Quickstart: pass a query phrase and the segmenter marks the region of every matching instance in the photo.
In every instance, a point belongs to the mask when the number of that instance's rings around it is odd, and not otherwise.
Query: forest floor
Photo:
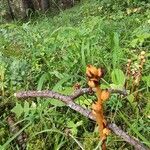
[[[48,14],[43,14],[31,19],[27,22],[17,21],[6,23],[0,25],[0,120],[0,149],[16,150],[20,148],[16,141],[17,133],[24,131],[27,135],[27,141],[26,145],[28,150],[46,150],[50,149],[55,150],[68,150],[75,149],[96,150],[100,148],[97,125],[92,121],[67,107],[60,102],[53,99],[39,98],[18,99],[13,96],[17,91],[32,90],[41,90],[50,89],[65,94],[69,94],[73,91],[73,87],[77,82],[83,87],[87,87],[87,83],[85,73],[86,66],[89,64],[99,67],[103,67],[105,71],[105,75],[100,85],[103,88],[117,88],[122,89],[127,81],[126,88],[129,96],[123,97],[113,93],[104,106],[104,111],[108,122],[115,123],[130,135],[140,140],[145,146],[150,147],[150,143],[148,139],[150,139],[150,94],[149,90],[150,86],[150,63],[149,59],[150,55],[150,3],[142,1],[134,2],[127,1],[103,0],[102,1],[94,0],[80,3],[72,8],[61,12],[53,17]],[[119,137],[112,133],[107,138],[107,146],[108,150],[133,150],[132,146],[125,142]],[[15,116],[16,124],[20,124],[20,128],[16,134],[10,132],[7,118],[12,112]],[[86,108],[91,108],[91,105],[95,98],[94,96],[82,96],[75,101]],[[69,128],[70,136],[62,132]],[[130,69],[127,68],[128,59],[131,59]],[[130,70],[130,79],[126,72]],[[141,52],[146,54],[140,57]]]

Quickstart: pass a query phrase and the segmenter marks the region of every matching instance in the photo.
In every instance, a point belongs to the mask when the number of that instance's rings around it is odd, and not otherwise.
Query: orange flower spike
[[[92,75],[90,71],[90,67],[88,65],[86,68],[86,75],[88,78],[92,77]]]
[[[102,111],[100,110],[102,109],[101,105],[98,104],[98,102],[92,104],[92,109],[96,112]]]
[[[103,101],[109,98],[110,93],[106,90],[103,90],[103,92],[99,86],[99,80],[102,78],[103,74],[103,70],[100,68],[97,69],[97,68],[91,65],[88,65],[86,69],[86,73],[88,81],[88,84],[90,88],[92,88],[93,91],[95,91],[98,99],[96,103],[92,104],[92,112],[93,114],[96,118],[97,123],[99,127],[99,131],[100,139],[102,142],[102,150],[106,150],[106,145],[105,140],[108,133],[108,130],[104,128],[106,128],[106,121],[103,114]]]
[[[91,65],[88,65],[86,69],[86,74],[89,78],[98,76],[99,72],[97,68]]]
[[[103,101],[107,100],[110,96],[110,92],[108,90],[104,90],[101,92],[101,96],[100,97],[102,101]]]

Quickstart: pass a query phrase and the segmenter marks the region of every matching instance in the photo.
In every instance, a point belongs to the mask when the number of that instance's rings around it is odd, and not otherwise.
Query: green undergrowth
[[[21,122],[20,132],[24,131],[28,134],[27,149],[33,150],[52,149],[56,150],[61,149],[77,149],[95,150],[100,149],[100,145],[97,128],[94,122],[84,117],[78,113],[70,109],[60,102],[53,99],[38,98],[36,99],[16,99],[13,95],[15,92],[23,90],[41,90],[50,89],[65,94],[69,94],[73,92],[73,85],[78,82],[84,87],[87,86],[85,72],[85,68],[89,63],[98,67],[103,67],[105,71],[105,75],[101,87],[109,87],[119,85],[119,88],[123,86],[125,77],[124,77],[127,60],[129,57],[136,63],[141,50],[146,52],[146,62],[143,69],[142,79],[138,88],[139,93],[136,99],[132,93],[127,97],[123,97],[113,94],[109,100],[105,105],[105,112],[107,120],[116,124],[129,134],[137,138],[147,146],[150,146],[149,140],[150,104],[149,96],[150,76],[149,77],[150,64],[149,59],[150,55],[149,51],[150,45],[150,4],[145,1],[128,1],[128,2],[104,0],[104,1],[92,0],[94,1],[84,1],[80,4],[62,12],[58,15],[51,17],[48,14],[39,16],[31,19],[27,22],[21,22],[17,21],[0,25],[0,119],[0,144],[3,149],[18,149],[18,145],[13,142],[17,135],[10,134],[6,121],[7,116],[13,112],[16,116],[17,122]],[[112,133],[107,140],[108,149],[113,150],[117,149],[132,150],[132,146],[122,141],[123,140]],[[83,96],[77,99],[77,103],[87,108],[91,108],[91,104],[95,97]]]

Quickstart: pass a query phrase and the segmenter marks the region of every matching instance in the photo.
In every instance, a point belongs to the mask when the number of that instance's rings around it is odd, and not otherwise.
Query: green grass
[[[150,45],[149,41],[150,37],[150,4],[139,1],[138,2],[128,1],[128,3],[120,1],[98,1],[94,0],[84,2],[70,9],[66,10],[55,16],[43,15],[31,19],[27,22],[22,22],[18,21],[9,23],[0,24],[0,90],[1,94],[0,99],[0,145],[7,146],[7,149],[17,149],[17,145],[10,143],[17,135],[11,135],[6,124],[6,116],[11,113],[11,109],[15,106],[16,102],[21,104],[22,111],[17,119],[22,120],[27,117],[33,122],[28,128],[26,122],[22,122],[22,127],[28,135],[29,140],[27,144],[28,149],[31,150],[37,147],[37,149],[69,149],[98,149],[100,144],[98,137],[97,128],[95,128],[95,124],[86,118],[57,102],[49,103],[51,102],[38,98],[33,104],[32,99],[25,103],[14,98],[13,95],[16,91],[23,90],[38,90],[51,89],[67,94],[71,92],[71,88],[78,81],[82,86],[86,86],[85,68],[88,63],[96,66],[105,68],[106,72],[104,79],[108,84],[112,84],[112,80],[111,76],[114,69],[121,69],[125,74],[125,67],[128,58],[132,58],[135,62],[142,50],[146,51],[147,59],[143,71],[142,79],[138,91],[142,90],[139,95],[137,101],[133,101],[132,92],[130,98],[121,98],[113,94],[105,106],[105,110],[108,120],[115,123],[130,134],[140,139],[144,144],[148,146],[149,133],[150,129],[148,125],[150,112],[149,99],[149,88],[150,84],[149,79],[149,73],[150,63],[148,59],[150,55],[149,51]],[[107,141],[108,149],[133,149],[131,146],[124,142],[113,134],[109,136]],[[92,102],[91,97],[82,97],[78,100],[81,105],[86,106]],[[71,137],[62,134],[69,126],[72,133]],[[141,8],[140,11],[133,12],[133,8]],[[132,13],[127,14],[127,7]],[[75,126],[78,122],[80,126]],[[106,86],[105,81],[102,85]],[[82,124],[79,123],[82,119]]]

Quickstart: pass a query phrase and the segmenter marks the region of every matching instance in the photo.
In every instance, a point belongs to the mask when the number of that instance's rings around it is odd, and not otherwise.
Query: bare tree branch
[[[20,98],[36,97],[47,97],[57,99],[62,101],[63,102],[72,109],[91,119],[93,120],[94,116],[92,115],[91,111],[88,110],[75,103],[74,103],[72,98],[74,98],[76,96],[77,99],[77,95],[76,94],[72,96],[68,96],[55,92],[48,90],[50,91],[46,91],[46,90],[44,91],[28,91],[18,92],[14,94],[15,97]],[[81,92],[82,93],[83,93],[84,90],[80,90]],[[82,95],[80,94],[79,93],[79,92],[77,92],[77,94]],[[85,90],[86,92],[89,90]]]
[[[93,92],[91,88],[80,88],[76,90],[71,96],[72,100],[73,100],[79,97],[84,94],[85,94],[89,93],[87,94],[93,93]]]
[[[73,94],[69,96],[65,95],[55,92],[49,90],[41,91],[24,91],[15,93],[14,96],[18,98],[38,97],[47,97],[56,99],[60,100],[66,104],[67,106],[83,115],[84,116],[90,119],[95,121],[95,118],[92,113],[91,110],[86,109],[79,105],[74,102],[73,100],[86,93],[90,93],[91,91],[91,89],[89,88],[81,88],[74,92]],[[118,127],[117,126],[116,124],[112,123],[108,123],[107,127],[113,131],[113,132],[131,145],[137,150],[148,150],[141,142],[137,140],[133,137],[130,136]],[[122,90],[108,90],[113,93],[117,93],[125,95],[128,93],[124,92],[120,91]]]
[[[22,98],[35,97],[47,97],[61,100],[62,101],[65,103],[70,102],[68,101],[72,101],[71,97],[69,96],[64,95],[53,91],[48,90],[44,90],[42,91],[23,91],[15,93],[14,96],[18,98]]]
[[[127,96],[128,94],[126,90],[127,89],[121,89],[123,90],[117,89],[113,89],[111,88],[107,90],[111,93],[116,93],[120,94],[124,96]]]

